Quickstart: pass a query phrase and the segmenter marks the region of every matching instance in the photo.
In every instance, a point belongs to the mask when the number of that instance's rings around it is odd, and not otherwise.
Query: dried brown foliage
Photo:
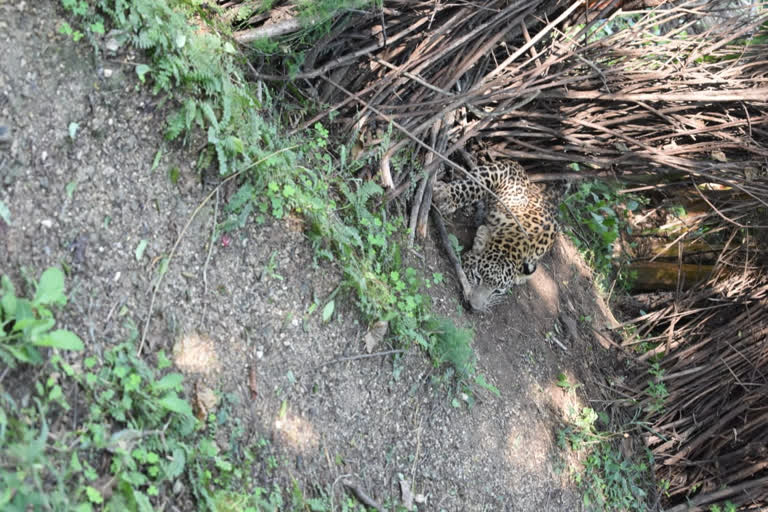
[[[690,291],[668,304],[631,322],[639,327],[636,336],[624,342],[627,348],[640,341],[658,344],[658,349],[648,352],[642,358],[663,353],[659,363],[664,374],[654,379],[642,370],[628,388],[647,412],[648,432],[644,437],[656,460],[656,478],[668,481],[671,503],[683,503],[667,510],[689,510],[681,498],[690,498],[692,503],[702,507],[728,500],[749,510],[751,505],[768,503],[768,329],[768,280],[763,269],[745,269],[722,280],[717,275],[706,285]],[[651,392],[652,382],[664,385],[668,394],[659,411],[658,393]]]
[[[582,2],[488,0],[474,3],[399,0],[365,13],[350,12],[340,16],[327,35],[307,50],[303,68],[298,74],[281,76],[257,68],[255,76],[261,79],[295,79],[305,92],[332,107],[302,124],[307,127],[331,112],[340,112],[337,132],[347,134],[365,150],[380,153],[378,179],[396,196],[409,189],[423,169],[392,166],[392,159],[401,149],[414,148],[429,171],[441,164],[454,167],[459,150],[490,146],[491,155],[522,160],[529,170],[565,175],[569,164],[579,164],[582,176],[613,174],[623,180],[655,183],[669,178],[722,183],[748,195],[749,207],[768,207],[765,162],[768,157],[768,46],[755,37],[766,22],[765,11],[718,1],[666,2],[654,10],[638,11],[631,19],[617,10],[618,1],[590,2],[603,11],[586,10]],[[430,197],[426,183],[417,189],[413,216],[421,219],[419,232],[423,234]],[[397,135],[390,140],[383,135],[391,124]],[[585,26],[573,26],[587,15],[592,21]]]

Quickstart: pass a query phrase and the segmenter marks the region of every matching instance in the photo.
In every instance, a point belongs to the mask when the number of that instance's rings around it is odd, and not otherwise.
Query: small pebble
[[[117,52],[120,46],[116,38],[111,38],[106,42],[105,46],[106,50],[110,52]]]
[[[4,124],[0,124],[0,145],[10,145],[12,141],[12,136],[10,127]]]

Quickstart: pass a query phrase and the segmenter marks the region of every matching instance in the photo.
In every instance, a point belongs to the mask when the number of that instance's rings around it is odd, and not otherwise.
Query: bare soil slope
[[[270,441],[262,453],[276,457],[277,470],[264,460],[251,468],[262,483],[287,486],[294,477],[306,491],[343,492],[337,477],[352,474],[360,486],[380,501],[400,499],[400,478],[426,499],[420,510],[576,511],[581,509],[581,496],[568,479],[555,438],[565,414],[579,399],[556,386],[557,374],[563,371],[571,381],[585,384],[578,394],[594,397],[608,354],[601,332],[612,318],[594,292],[588,272],[571,246],[561,238],[529,284],[516,290],[510,301],[484,316],[467,315],[458,303],[459,290],[452,276],[430,290],[437,311],[474,327],[479,369],[502,394],[482,393],[472,408],[459,398],[437,379],[445,370],[433,368],[424,354],[414,347],[397,363],[387,356],[327,363],[340,357],[365,353],[362,339],[368,327],[360,324],[354,306],[341,302],[329,323],[322,323],[320,311],[309,312],[315,300],[322,306],[339,281],[333,268],[315,265],[299,221],[253,224],[233,235],[230,243],[209,247],[212,225],[223,203],[212,200],[187,230],[156,298],[143,352],[150,359],[160,348],[175,355],[176,363],[198,389],[211,388],[221,397],[217,409],[239,447]],[[0,197],[11,210],[11,226],[0,221],[0,270],[18,280],[22,266],[38,273],[51,264],[68,267],[71,301],[59,319],[83,338],[91,354],[142,330],[150,308],[151,287],[160,257],[168,254],[185,224],[212,186],[201,186],[193,168],[197,154],[181,147],[165,148],[159,167],[152,169],[156,153],[162,146],[163,108],[134,79],[130,52],[113,59],[96,58],[88,44],[74,44],[55,32],[61,15],[49,2],[5,3],[0,4],[0,121],[12,128],[12,144],[0,150]],[[440,249],[429,241],[411,265],[453,276]],[[167,171],[178,167],[180,180],[173,185]],[[139,261],[135,251],[143,239],[149,243]],[[73,141],[68,133],[70,122],[79,125]],[[385,340],[375,350],[388,350]]]

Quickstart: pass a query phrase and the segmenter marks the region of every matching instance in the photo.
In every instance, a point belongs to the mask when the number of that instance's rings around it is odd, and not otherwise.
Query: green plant
[[[277,252],[273,251],[270,256],[269,260],[262,271],[262,275],[268,276],[268,278],[282,281],[284,279],[283,276],[276,272],[277,268],[277,264],[276,260]]]
[[[664,495],[668,497],[669,495],[669,488],[670,490],[671,482],[667,479],[663,478],[657,481],[657,487],[660,492]]]
[[[40,348],[52,348],[78,351],[83,350],[83,344],[79,337],[70,331],[61,329],[54,330],[55,322],[51,307],[57,305],[63,306],[68,301],[64,292],[64,274],[57,266],[44,271],[35,287],[34,298],[28,299],[16,296],[16,290],[9,277],[4,275],[0,280],[0,360],[11,367],[15,367],[19,362],[24,363],[39,364],[43,362]]]
[[[291,10],[295,13],[302,27],[288,35],[281,37],[279,41],[263,38],[251,43],[253,49],[269,62],[270,57],[278,58],[281,64],[287,67],[289,74],[296,74],[304,62],[306,51],[314,46],[319,39],[329,34],[334,20],[351,10],[359,11],[374,6],[381,6],[381,0],[297,0],[290,3]],[[260,2],[259,9],[262,13],[272,8],[273,1]]]
[[[475,371],[475,362],[476,358],[471,346],[474,334],[470,329],[459,328],[449,319],[441,317],[429,318],[425,326],[432,340],[430,344],[430,354],[436,365],[448,363],[454,368],[459,378],[464,379],[472,376]]]
[[[0,507],[4,510],[25,510],[29,508],[90,510],[92,505],[117,504],[147,510],[160,485],[179,476],[184,467],[184,455],[195,451],[175,440],[174,432],[182,439],[193,430],[195,422],[190,405],[178,396],[182,378],[180,374],[170,374],[157,380],[153,372],[122,345],[105,353],[103,362],[92,356],[83,359],[78,371],[54,352],[48,365],[39,350],[40,346],[83,351],[83,344],[73,332],[51,329],[56,324],[49,306],[66,304],[63,272],[57,268],[50,268],[41,275],[32,300],[18,297],[9,278],[3,275],[1,305],[3,335],[0,353],[9,365],[34,365],[42,367],[37,377],[15,397],[6,392],[0,393],[0,486]],[[83,389],[88,405],[74,428],[69,430],[70,421],[48,421],[70,414],[73,408],[66,396],[73,385]],[[110,479],[103,479],[95,468],[103,466],[104,453],[111,453]]]
[[[579,383],[571,383],[567,376],[563,373],[559,373],[557,377],[558,377],[556,385],[569,392],[573,392],[577,389],[583,385]]]
[[[36,367],[28,384],[10,392],[0,391],[0,509],[6,511],[43,510],[152,510],[159,505],[160,497],[173,495],[172,487],[182,480],[188,483],[189,491],[212,511],[227,498],[248,500],[253,510],[279,510],[279,491],[266,492],[251,482],[228,454],[222,453],[214,442],[216,415],[209,415],[209,430],[201,429],[189,403],[183,397],[182,374],[163,372],[172,364],[162,352],[158,352],[156,369],[136,357],[133,343],[129,341],[70,363],[53,351],[49,360],[44,359],[40,346],[83,350],[79,337],[68,331],[51,331],[55,321],[49,306],[66,304],[63,273],[57,267],[44,271],[36,285],[33,299],[19,298],[7,275],[3,277],[0,305],[3,358],[13,366]],[[253,492],[236,491],[249,486]]]
[[[383,189],[374,183],[350,181],[350,176],[365,163],[348,160],[345,146],[340,147],[336,161],[329,151],[329,132],[320,122],[294,140],[283,138],[278,122],[263,118],[271,98],[267,89],[251,90],[237,62],[234,48],[213,33],[200,33],[189,26],[186,18],[198,12],[185,2],[169,0],[94,0],[94,8],[84,12],[80,4],[64,3],[67,8],[87,23],[103,14],[120,29],[119,42],[147,50],[148,62],[137,67],[137,73],[151,83],[155,93],[161,93],[178,102],[180,108],[168,118],[167,138],[188,137],[195,129],[207,132],[207,145],[200,155],[198,164],[202,169],[215,161],[222,176],[241,171],[246,179],[225,208],[226,218],[219,227],[219,234],[243,226],[254,213],[258,222],[263,222],[265,214],[280,219],[290,212],[302,215],[318,259],[337,265],[343,272],[342,288],[353,293],[367,322],[385,321],[396,340],[405,347],[414,341],[429,352],[431,340],[424,335],[423,324],[431,317],[428,298],[421,290],[427,285],[420,273],[404,264],[399,243],[406,227],[401,218],[390,218],[383,204]],[[303,4],[299,15],[324,16],[357,3],[344,0],[330,0],[321,4],[309,2]]]
[[[615,273],[613,268],[614,256],[614,246],[619,241],[622,231],[631,232],[630,228],[625,219],[628,212],[636,210],[641,205],[641,198],[634,196],[618,194],[612,186],[602,182],[582,182],[578,189],[563,200],[560,209],[571,228],[568,232],[573,242],[603,280],[610,282],[610,277],[616,273],[619,283],[628,285],[634,277],[621,268],[622,261],[618,261],[618,269]]]
[[[84,28],[89,36],[94,35],[105,35],[104,18],[95,13],[87,0],[61,0],[62,6],[73,14],[88,21],[84,24]],[[72,38],[75,43],[86,35],[79,30],[72,28],[69,23],[63,22],[59,28],[59,33]]]
[[[649,369],[649,373],[652,378],[648,380],[648,384],[646,391],[654,400],[647,410],[651,414],[663,411],[665,398],[666,399],[669,394],[666,386],[661,379],[663,377],[664,371],[660,366],[659,361],[653,361]]]
[[[73,29],[67,22],[63,22],[59,28],[59,33],[63,34],[63,35],[71,37],[75,42],[79,41],[84,35],[83,33],[78,30]]]
[[[726,501],[721,508],[721,506],[717,504],[709,506],[709,512],[735,512],[739,509],[736,505],[729,501]]]
[[[144,50],[145,61],[134,67],[139,81],[175,108],[168,119],[165,134],[169,140],[189,141],[195,133],[204,132],[207,143],[197,159],[200,170],[214,166],[223,177],[238,173],[242,184],[225,208],[225,218],[216,231],[220,234],[243,226],[252,217],[262,223],[268,215],[279,219],[295,214],[303,217],[307,234],[315,250],[316,262],[338,266],[342,275],[341,289],[351,293],[367,322],[386,321],[394,342],[405,348],[416,342],[440,364],[458,365],[455,373],[474,377],[473,383],[493,389],[475,372],[468,331],[451,342],[441,342],[439,334],[427,332],[426,323],[433,318],[422,274],[404,261],[401,245],[406,226],[400,217],[391,217],[385,206],[385,193],[377,184],[351,179],[364,162],[349,161],[344,145],[332,157],[328,130],[319,123],[292,139],[285,136],[279,120],[266,117],[272,108],[269,88],[247,82],[234,47],[214,31],[202,31],[187,21],[192,15],[207,19],[197,3],[180,0],[92,0],[84,10],[82,1],[63,1],[62,5],[76,16],[82,32],[89,36],[88,26],[99,21],[114,26],[116,42]],[[125,344],[118,352],[107,351],[102,358],[89,358],[85,376],[76,372],[69,377],[94,401],[92,415],[81,419],[87,432],[97,431],[82,444],[94,450],[77,456],[92,466],[109,452],[110,484],[105,488],[88,479],[91,474],[66,480],[80,487],[66,489],[72,506],[86,501],[145,509],[145,505],[169,494],[175,480],[183,479],[201,507],[216,510],[283,510],[290,499],[294,509],[330,510],[326,497],[306,499],[296,486],[290,494],[272,486],[262,487],[248,477],[248,453],[236,456],[222,451],[211,441],[214,430],[209,417],[207,431],[196,426],[188,402],[181,398],[181,376],[163,377],[134,356]],[[107,446],[113,432],[123,434],[129,447],[112,452]],[[306,4],[307,9],[338,9],[353,2],[342,1]],[[265,464],[276,469],[280,463],[272,454],[264,454]],[[332,296],[323,310],[324,320],[332,315],[334,302]],[[341,504],[342,510],[357,510],[363,507],[350,502]],[[275,276],[274,257],[264,269]],[[160,393],[157,382],[165,393],[175,393],[175,400]],[[48,465],[61,468],[61,462],[57,460]],[[173,182],[179,172],[168,172]],[[433,284],[442,278],[434,275]]]
[[[475,386],[485,389],[499,396],[498,389],[486,381],[483,375],[476,368],[476,356],[471,345],[474,335],[471,329],[457,327],[451,319],[443,317],[430,317],[424,324],[428,341],[427,350],[436,368],[448,363],[448,368],[444,375],[438,381],[455,381],[457,385],[457,394],[471,406],[474,402],[473,391]],[[453,407],[459,407],[461,403],[455,396],[452,401]]]
[[[11,226],[11,214],[10,210],[6,204],[0,199],[0,220],[4,221],[7,225]]]
[[[571,413],[568,426],[558,433],[558,442],[562,449],[568,447],[577,452],[583,452],[583,467],[581,471],[574,471],[573,478],[583,491],[583,501],[587,510],[634,510],[643,511],[647,509],[645,487],[651,484],[649,465],[644,462],[634,462],[624,457],[610,441],[615,435],[598,430],[596,426],[598,419],[607,424],[608,420],[604,414],[599,414],[589,407],[585,407],[578,413]]]
[[[5,511],[36,509],[89,511],[94,509],[151,511],[159,506],[161,498],[174,495],[173,487],[183,481],[202,508],[212,510],[283,511],[283,493],[276,487],[266,490],[251,479],[248,461],[253,458],[248,451],[240,463],[229,453],[222,452],[214,441],[216,433],[216,415],[209,415],[207,429],[203,429],[193,415],[191,405],[181,396],[183,380],[182,374],[160,372],[171,363],[159,352],[157,370],[136,357],[134,344],[126,342],[104,352],[102,357],[88,356],[74,367],[56,356],[37,373],[41,376],[20,399],[0,392],[0,508]],[[64,397],[63,388],[71,390],[75,386],[81,390],[79,394],[68,393],[77,403],[79,414],[72,417],[74,407]],[[52,417],[67,420],[52,422]]]
[[[30,405],[11,409],[5,413],[8,423],[7,435],[0,440],[3,453],[8,453],[14,471],[0,470],[0,478],[5,488],[17,490],[0,500],[3,510],[24,510],[31,505],[40,505],[46,508],[88,510],[90,505],[149,510],[153,496],[157,496],[163,487],[169,487],[182,474],[190,457],[197,462],[200,456],[196,448],[185,440],[194,431],[195,421],[190,405],[180,397],[182,375],[173,373],[158,379],[154,371],[134,356],[132,347],[123,344],[106,352],[102,361],[92,356],[84,358],[80,372],[59,358],[52,359],[48,375],[35,383],[35,396],[21,400]],[[58,422],[58,429],[51,431],[46,418],[70,410],[70,406],[56,390],[60,379],[62,386],[78,385],[83,391],[87,405],[75,429],[69,430]],[[94,468],[103,467],[105,462],[109,462],[107,475]],[[5,405],[11,405],[14,401],[6,396]]]

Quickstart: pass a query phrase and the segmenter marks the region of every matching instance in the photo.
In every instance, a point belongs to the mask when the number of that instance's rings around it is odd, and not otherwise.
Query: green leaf
[[[66,350],[72,350],[79,351],[85,349],[82,340],[76,335],[70,331],[66,330],[58,329],[40,337],[34,344],[38,346],[44,346]]]
[[[214,129],[218,131],[218,121],[215,113],[211,105],[207,102],[202,102],[200,107],[204,115]],[[218,141],[218,137],[211,137],[211,132],[209,128],[209,142],[214,143]]]
[[[219,451],[218,447],[212,440],[208,439],[202,439],[198,444],[197,448],[199,453],[206,457],[213,457],[217,455]]]
[[[9,209],[1,199],[0,202],[0,219],[2,219],[6,224],[10,226],[11,224],[10,211]]]
[[[91,486],[87,486],[85,490],[88,498],[92,503],[99,504],[103,503],[103,498],[101,494],[98,490]]]
[[[192,408],[188,402],[178,397],[177,393],[173,392],[169,393],[159,400],[160,405],[161,405],[168,410],[185,416],[193,416]]]
[[[30,364],[42,364],[43,358],[38,351],[33,345],[23,345],[19,346],[9,345],[5,345],[3,348],[9,352],[19,361]]]
[[[151,71],[151,69],[148,65],[144,64],[140,64],[136,66],[135,70],[138,77],[141,82],[144,83],[145,81],[145,75]]]
[[[148,497],[144,494],[138,491],[134,490],[133,495],[135,501],[138,506],[138,510],[141,512],[153,512],[154,510]]]
[[[35,305],[59,304],[62,305],[66,304],[66,297],[64,294],[64,273],[59,267],[52,267],[43,272],[38,285],[33,303]]]
[[[74,32],[70,25],[66,22],[62,22],[62,23],[59,28],[59,33],[63,34],[64,35],[70,35]],[[66,3],[65,6],[66,8]]]
[[[163,391],[171,389],[175,389],[180,386],[183,380],[183,375],[180,373],[171,373],[166,375],[160,380],[153,384],[153,389],[157,391]]]
[[[174,479],[182,474],[186,461],[186,456],[184,450],[179,447],[173,448],[173,454],[170,462],[164,468],[167,478]]]
[[[29,300],[16,298],[15,303],[15,322],[12,329],[12,332],[20,332],[40,322],[36,317],[32,305]]]
[[[335,302],[336,301],[332,300],[327,303],[323,309],[322,314],[322,318],[323,322],[327,323],[330,319],[334,311],[335,306]]]
[[[33,316],[27,316],[22,319],[20,315],[13,328],[14,331],[24,331],[32,342],[35,343],[43,336],[48,334],[55,324],[55,320],[50,317],[46,317],[38,319]]]
[[[138,262],[142,259],[143,255],[148,243],[146,239],[141,239],[135,250],[135,257],[137,262]]]
[[[74,192],[77,187],[78,183],[76,181],[72,181],[68,183],[67,184],[65,188],[65,192],[68,198],[72,198]]]
[[[0,308],[3,308],[0,312],[4,312],[6,318],[16,317],[17,299],[15,295],[15,290],[11,281],[4,275],[1,282],[2,284],[2,297],[0,297]]]
[[[73,452],[72,455],[70,462],[70,469],[75,472],[77,473],[82,472],[83,468],[77,456],[77,452]]]
[[[89,26],[90,30],[95,33],[101,35],[105,34],[105,28],[102,22],[98,21],[99,22],[91,23]]]
[[[225,141],[228,150],[237,154],[243,154],[245,151],[245,146],[244,142],[240,138],[232,136],[228,136]]]
[[[161,159],[163,154],[163,147],[162,147],[156,152],[151,169],[151,171],[155,171],[159,165]]]
[[[160,350],[157,354],[157,369],[160,370],[171,366],[172,363],[163,350]]]

